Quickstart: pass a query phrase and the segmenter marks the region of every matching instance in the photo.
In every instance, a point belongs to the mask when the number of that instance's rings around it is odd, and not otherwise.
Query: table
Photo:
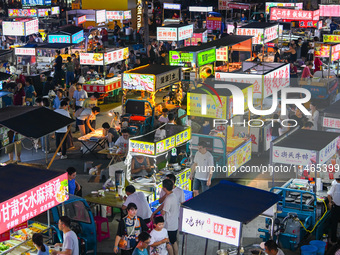
[[[100,154],[108,155],[112,156],[111,160],[108,165],[109,167],[112,163],[114,164],[118,162],[122,161],[122,159],[124,156],[124,154],[110,153],[109,149],[103,149],[97,152]]]
[[[100,146],[103,150],[105,147],[106,138],[107,137],[103,136],[103,129],[101,128],[102,129],[97,129],[83,136],[78,138],[78,139],[86,149],[87,150],[82,150],[82,157],[88,152],[92,153],[97,159],[97,155],[94,152],[97,147]],[[88,146],[88,144],[86,144],[90,142],[93,143],[92,146]]]

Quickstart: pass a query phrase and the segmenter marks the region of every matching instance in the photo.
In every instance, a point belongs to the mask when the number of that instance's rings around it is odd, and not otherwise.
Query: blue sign
[[[81,31],[80,31],[77,33],[73,35],[72,36],[72,43],[75,44],[82,42],[84,39],[84,33],[82,29]]]
[[[48,35],[48,42],[51,43],[71,43],[70,38],[70,36],[66,35]]]
[[[51,0],[22,0],[22,5],[25,6],[30,6],[45,5],[51,5]]]

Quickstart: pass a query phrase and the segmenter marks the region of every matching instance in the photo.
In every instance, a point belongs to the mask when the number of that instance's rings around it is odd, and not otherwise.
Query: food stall
[[[85,82],[83,87],[86,91],[91,93],[95,92],[102,93],[113,93],[114,96],[118,95],[121,88],[121,77],[116,77],[112,74],[108,74],[107,66],[111,64],[126,60],[129,56],[129,52],[127,46],[126,48],[114,49],[107,49],[102,53],[80,53],[80,65],[85,66],[96,66],[94,72],[85,72],[84,66],[82,69],[84,74]]]
[[[165,26],[157,27],[157,40],[160,41],[171,41],[180,42],[187,39],[192,37],[193,35],[193,25],[174,24],[170,24]]]
[[[314,58],[323,58],[328,60],[328,62],[324,61],[323,62],[328,65],[328,68],[329,69],[315,72],[313,78],[305,80],[300,80],[299,83],[300,86],[311,91],[312,99],[319,100],[323,104],[330,105],[334,100],[336,96],[339,85],[336,73],[338,73],[337,68],[339,71],[340,48],[340,44],[334,43],[329,43],[314,43]],[[330,38],[326,36],[325,38]]]
[[[168,24],[170,22],[172,23],[178,21],[178,24],[182,19],[181,8],[181,4],[168,3],[164,2],[163,5],[162,19],[164,24]],[[175,18],[174,16],[175,12],[177,14],[178,18]]]
[[[278,237],[280,242],[284,248],[295,250],[298,246],[301,240],[308,234],[313,234],[318,241],[325,232],[326,221],[330,214],[327,211],[326,201],[327,197],[327,186],[330,186],[333,179],[333,173],[335,169],[339,170],[335,163],[335,159],[339,146],[339,134],[331,132],[308,130],[304,130],[297,127],[284,134],[271,143],[270,158],[270,165],[275,169],[279,168],[285,165],[284,171],[290,170],[295,172],[296,177],[287,181],[282,187],[275,187],[271,190],[284,198],[279,202],[278,218],[281,224],[288,220],[287,225],[289,225],[289,221],[298,223],[291,227],[287,227],[281,231]],[[275,173],[276,171],[272,171],[273,185],[274,187]],[[268,233],[267,229],[260,232]],[[291,214],[296,214],[296,218]]]
[[[205,43],[207,43],[208,35],[208,31],[205,29],[195,29],[191,38],[186,39],[184,42],[184,46],[197,46],[198,42]]]
[[[208,14],[209,12],[213,12],[213,6],[189,6],[190,17],[189,15],[190,20],[194,20],[196,19],[195,12],[196,13],[200,14],[198,15],[198,19],[202,19],[202,14],[203,16],[205,13],[205,17],[207,20]],[[206,28],[206,23],[202,20],[203,22],[202,21],[203,28]],[[194,17],[190,16],[192,15],[192,13],[194,13],[193,15]]]
[[[323,131],[334,132],[340,132],[340,115],[339,117],[340,109],[340,100],[339,100],[329,106],[321,112],[321,123],[322,129]]]
[[[236,2],[229,2],[227,3],[227,7],[230,11],[231,9],[231,18],[234,18],[233,12],[235,11],[233,10],[240,10],[240,12],[247,11],[248,11],[249,15],[248,19],[250,23],[251,21],[251,14],[252,12],[256,12],[256,8],[257,4],[242,3]]]
[[[188,235],[198,236],[206,239],[204,255],[213,253],[207,253],[208,245],[208,238],[218,242],[218,250],[216,254],[240,254],[242,246],[245,254],[260,254],[264,251],[255,246],[246,246],[242,241],[242,232],[243,224],[247,224],[259,216],[262,216],[274,218],[274,209],[275,205],[281,198],[279,195],[259,189],[246,186],[223,180],[220,183],[212,187],[198,196],[182,204],[180,214],[180,226],[179,231],[183,232],[183,239],[182,254],[192,254],[192,251],[187,252],[187,239]],[[221,250],[221,243],[229,245]],[[194,239],[198,242],[202,242],[204,240],[198,239]]]
[[[38,33],[39,31],[39,20],[36,18],[32,19],[26,19],[22,21],[3,21],[2,24],[2,35],[7,36],[27,36]]]
[[[153,200],[148,202],[152,202],[159,199],[159,196],[162,189],[162,180],[164,180],[166,175],[172,173],[177,177],[177,183],[175,185],[186,191],[191,191],[190,168],[189,164],[181,163],[181,158],[178,156],[180,148],[190,141],[191,137],[191,128],[188,126],[183,126],[164,124],[160,130],[165,130],[165,136],[161,137],[156,136],[158,130],[155,130],[145,135],[130,138],[129,143],[129,150],[127,158],[127,168],[126,177],[128,182],[141,189],[153,187],[155,192]],[[136,176],[138,173],[134,176],[131,172],[131,161],[134,156],[143,156],[149,159],[151,171],[147,176]],[[172,154],[173,150],[177,151],[177,156],[176,160],[170,159],[168,155]],[[187,153],[184,150],[183,153]]]
[[[251,140],[248,135],[248,131],[244,133],[235,131],[239,125],[229,125],[232,123],[241,123],[243,118],[248,122],[248,116],[238,115],[233,115],[234,107],[234,97],[230,90],[225,87],[228,84],[233,85],[240,89],[243,93],[245,110],[248,110],[248,90],[253,88],[252,84],[229,82],[224,82],[214,81],[212,85],[205,84],[189,92],[187,96],[187,116],[202,117],[206,125],[210,126],[210,130],[198,133],[192,133],[191,151],[190,155],[194,155],[198,148],[199,141],[205,141],[208,145],[208,150],[213,155],[216,166],[227,166],[226,171],[215,173],[222,178],[228,177],[240,167],[251,159]]]
[[[144,93],[146,92],[150,93],[149,101],[152,107],[156,106],[155,98],[155,94],[159,91],[176,83],[180,82],[181,78],[180,68],[179,67],[151,64],[147,65],[143,66],[124,72],[123,77],[123,85],[122,87],[124,91],[124,102],[126,98],[126,94],[128,90],[141,91],[142,93],[142,100],[144,97]],[[166,105],[169,110],[170,106],[174,107],[174,105]]]

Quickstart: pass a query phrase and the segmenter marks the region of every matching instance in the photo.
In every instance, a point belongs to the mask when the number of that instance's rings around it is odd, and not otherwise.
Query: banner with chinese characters
[[[80,53],[80,64],[83,65],[103,65],[104,63],[104,54],[102,53]]]
[[[187,52],[173,51],[169,51],[169,62],[171,66],[179,66],[192,67],[196,62],[196,55],[192,52]]]
[[[323,127],[334,129],[340,129],[340,119],[337,119],[329,117],[323,117]]]
[[[238,27],[236,33],[238,35],[242,35],[253,36],[252,40],[253,44],[263,44],[264,29],[246,28]]]
[[[106,10],[96,10],[95,13],[95,20],[97,24],[100,23],[106,22]]]
[[[82,42],[85,38],[84,37],[84,31],[82,30],[72,35],[72,43],[75,44]]]
[[[123,20],[124,18],[124,12],[122,11],[106,11],[106,19],[109,20]]]
[[[156,155],[160,154],[161,153],[165,152],[171,149],[176,147],[176,136],[173,136],[169,137],[156,143]]]
[[[334,5],[319,5],[320,11],[320,16],[325,17],[340,17],[340,5],[336,4],[338,5],[332,4]]]
[[[250,138],[246,143],[239,147],[235,150],[232,153],[228,154],[228,160],[227,158],[228,165],[230,168],[229,167],[227,168],[231,171],[228,171],[228,176],[230,176],[233,172],[232,170],[236,168],[237,169],[243,165],[251,159],[251,155],[252,149],[251,150],[252,145],[251,140]]]
[[[315,57],[322,57],[329,58],[330,54],[330,46],[326,44],[323,44],[315,43],[314,54]]]
[[[25,36],[25,22],[11,22],[3,21],[2,24],[2,33],[3,35],[16,36]]]
[[[3,233],[28,220],[42,213],[67,200],[68,198],[68,180],[67,173],[62,174],[62,175],[18,195],[6,201],[1,202],[0,205],[1,210],[0,213],[0,233]]]
[[[26,222],[28,221],[24,222],[18,225],[13,228],[13,232],[15,232],[19,230],[24,229],[28,227],[28,222]]]
[[[221,29],[222,21],[222,17],[207,17],[206,22],[206,28],[209,30],[219,30]]]
[[[228,8],[228,3],[231,1],[227,0],[219,0],[218,3],[218,10],[227,10]]]
[[[86,15],[82,15],[84,16],[81,16],[77,18],[76,19],[76,24],[77,26],[86,22]]]
[[[216,61],[216,49],[214,48],[213,48],[200,52],[197,53],[197,67],[202,66],[206,64],[212,63]]]
[[[297,10],[287,9],[275,8],[271,8],[270,13],[270,20],[285,20],[283,19],[292,20],[299,20],[297,21],[305,20],[309,20],[318,21],[320,16],[320,12],[319,10],[313,11]]]
[[[234,3],[228,3],[228,9],[235,9],[246,10],[250,10],[250,4],[246,4]]]
[[[156,91],[155,90],[155,77],[154,75],[144,74],[124,73],[123,76],[123,89],[136,90],[152,92]]]
[[[129,52],[128,47],[121,49],[104,53],[104,57],[105,65],[118,62],[128,58],[129,56]]]
[[[37,17],[37,9],[8,9],[8,16],[11,17]]]
[[[169,85],[180,81],[180,68],[173,70],[156,76],[156,82],[155,89],[156,91]]]
[[[83,84],[83,87],[86,92],[91,93],[96,92],[100,93],[104,93],[111,92],[117,89],[120,89],[121,87],[121,80],[104,85],[94,84]]]
[[[193,25],[191,25],[193,24],[181,27],[178,28],[178,38],[177,40],[179,41],[187,39],[192,37],[193,35]]]
[[[181,231],[190,234],[201,237],[236,246],[239,246],[241,223],[236,221],[193,210],[187,208],[183,208],[183,212],[181,222]]]
[[[302,165],[304,166],[317,163],[316,160],[316,151],[299,149],[283,147],[274,146],[273,148],[272,157],[273,163],[290,164],[298,165]]]
[[[332,62],[338,60],[340,57],[340,53],[339,55],[340,51],[340,44],[338,44],[333,46],[332,47],[332,51],[331,60]]]
[[[275,88],[279,91],[280,90],[284,87],[286,87],[290,85],[290,69],[289,64],[284,65],[284,66],[277,69],[269,73],[264,76],[263,89],[263,93],[262,98],[266,98],[272,95],[273,93],[273,88]]]
[[[124,11],[124,20],[131,19],[132,17],[131,10],[126,10],[128,11]]]
[[[134,140],[130,139],[129,144],[129,150],[132,152],[144,154],[151,155],[155,155],[155,147],[154,143],[152,143],[141,141]]]
[[[162,40],[167,41],[177,41],[177,28],[169,27],[157,27],[157,39],[158,41]]]
[[[219,100],[217,96],[216,95],[208,94],[188,93],[187,100],[187,114],[190,116],[194,116],[210,118],[221,119],[226,119],[227,103],[227,97],[225,96],[219,96],[221,100],[221,103]],[[222,101],[222,106],[221,104]]]
[[[30,48],[20,47],[16,47],[15,50],[15,55],[22,55],[35,56],[36,54],[35,48]]]
[[[316,21],[309,20],[311,21],[299,21],[299,27],[302,28],[317,28],[318,24],[318,22]]]
[[[319,162],[316,163],[324,164],[331,158],[336,154],[337,149],[337,145],[340,137],[338,137],[336,138],[324,148],[320,151],[319,156]]]
[[[191,138],[191,127],[190,127],[185,130],[177,134],[176,135],[176,147],[190,140]]]
[[[303,8],[303,4],[302,2],[298,3],[287,3],[271,2],[266,2],[265,4],[265,8],[266,14],[269,14],[270,12],[270,8],[273,7],[277,7],[275,6],[282,7],[295,7],[296,10],[302,10]]]
[[[51,9],[38,9],[38,17],[45,17],[49,16],[49,13]]]
[[[71,39],[69,35],[48,35],[48,42],[51,43],[71,43]]]
[[[279,27],[278,27],[279,25],[278,24],[276,25],[265,29],[264,36],[264,43],[267,43],[274,40],[278,38]]]
[[[323,35],[323,42],[326,43],[328,42],[333,43],[340,43],[340,35]]]

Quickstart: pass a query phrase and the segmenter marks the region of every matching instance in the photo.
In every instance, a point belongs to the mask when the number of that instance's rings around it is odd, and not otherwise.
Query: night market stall
[[[340,100],[339,100],[332,104],[322,111],[321,112],[321,120],[320,118],[322,129],[323,131],[336,132],[340,132]]]
[[[179,43],[193,36],[193,26],[192,24],[188,25],[180,24],[170,24],[165,26],[157,27],[157,40],[160,41],[168,41],[175,42]]]
[[[181,8],[181,4],[168,3],[164,2],[163,5],[162,19],[164,24],[175,23],[179,23],[182,19]]]
[[[197,46],[199,42],[203,43],[207,43],[208,35],[208,31],[205,29],[194,29],[193,35],[192,37],[185,40],[184,42],[184,46]]]
[[[193,235],[206,238],[204,254],[207,254],[208,244],[209,239],[219,242],[218,246],[219,254],[227,254],[227,249],[221,251],[221,243],[227,244],[229,248],[236,248],[235,254],[240,254],[242,247],[245,254],[260,254],[262,251],[256,246],[245,247],[242,243],[242,233],[243,225],[247,224],[259,216],[269,216],[273,218],[274,214],[274,206],[280,199],[279,195],[266,191],[241,185],[227,181],[220,181],[220,183],[209,189],[198,196],[182,204],[180,215],[180,231],[183,232],[183,239],[182,254],[192,254],[187,251],[187,239],[188,235]],[[251,252],[253,249],[256,253]]]

